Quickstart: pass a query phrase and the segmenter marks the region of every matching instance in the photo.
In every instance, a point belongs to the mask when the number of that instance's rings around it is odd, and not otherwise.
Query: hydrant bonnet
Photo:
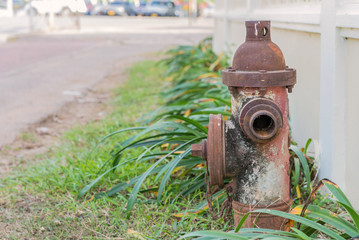
[[[288,88],[290,93],[296,82],[296,72],[293,68],[286,68],[284,56],[278,46],[271,41],[270,34],[270,21],[246,21],[247,35],[246,40],[237,50],[233,59],[232,66],[222,72],[223,83],[228,86],[239,87],[268,87],[283,86]]]
[[[286,68],[285,61],[284,57],[279,47],[271,41],[270,32],[270,21],[246,21],[246,27],[247,31],[246,40],[237,50],[234,55],[232,64],[232,68],[236,70],[247,71],[253,71],[264,70],[268,71],[283,70]]]

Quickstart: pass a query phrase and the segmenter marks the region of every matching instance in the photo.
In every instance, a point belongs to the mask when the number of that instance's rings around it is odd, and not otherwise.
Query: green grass
[[[160,238],[175,239],[185,232],[206,229],[228,229],[222,220],[214,221],[204,215],[196,214],[189,214],[185,217],[181,218],[174,217],[173,214],[191,209],[204,199],[203,193],[198,191],[185,198],[179,198],[173,202],[174,196],[170,193],[165,192],[159,205],[156,200],[156,192],[141,193],[129,220],[126,220],[126,204],[131,188],[112,198],[104,197],[96,200],[93,195],[87,194],[82,198],[78,198],[79,191],[97,177],[98,172],[109,157],[107,152],[120,142],[129,137],[132,133],[126,133],[110,138],[98,147],[97,143],[102,137],[117,130],[140,125],[137,119],[159,107],[162,101],[158,96],[160,91],[168,84],[162,78],[166,68],[151,61],[146,61],[134,65],[128,71],[129,78],[124,85],[115,90],[115,96],[112,103],[112,111],[102,122],[93,122],[84,126],[78,126],[65,134],[59,147],[43,156],[44,160],[35,166],[18,167],[8,176],[0,180],[0,239],[122,239],[147,238],[156,239]],[[143,162],[119,167],[95,185],[92,193],[105,191],[118,182],[126,181],[144,172],[154,162]],[[149,177],[144,183],[147,188],[151,188],[153,178]],[[137,150],[133,150],[126,153],[128,157],[139,155]]]

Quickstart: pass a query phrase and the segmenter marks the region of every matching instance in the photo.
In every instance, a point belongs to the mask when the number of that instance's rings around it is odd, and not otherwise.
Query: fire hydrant
[[[237,225],[242,216],[248,212],[257,209],[273,209],[283,211],[288,211],[291,203],[290,194],[289,163],[289,147],[290,143],[288,117],[289,113],[287,89],[290,93],[296,82],[296,70],[287,67],[282,53],[278,46],[271,41],[270,21],[246,21],[246,27],[247,33],[246,40],[237,50],[233,59],[232,66],[222,71],[222,81],[228,88],[231,94],[232,114],[230,120],[224,121],[221,115],[210,115],[208,130],[208,137],[199,144],[192,145],[192,155],[201,157],[207,161],[209,180],[211,185],[223,186],[225,177],[231,177],[233,181],[233,208],[235,225]],[[282,229],[284,225],[284,219],[273,215],[263,214],[258,215],[250,214],[243,227],[251,227],[255,226],[263,228]]]

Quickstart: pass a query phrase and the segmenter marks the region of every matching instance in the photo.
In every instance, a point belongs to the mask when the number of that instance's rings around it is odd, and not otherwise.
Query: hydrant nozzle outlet
[[[256,142],[264,143],[269,141],[278,135],[282,128],[283,123],[283,119],[281,111],[277,104],[271,100],[264,98],[257,98],[250,101],[244,105],[240,112],[239,118],[239,122],[242,130],[246,135],[249,138],[253,141]]]

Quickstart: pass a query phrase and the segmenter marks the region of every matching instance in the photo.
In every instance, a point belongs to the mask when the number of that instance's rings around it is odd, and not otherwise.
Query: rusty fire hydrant
[[[202,143],[192,145],[192,155],[201,157],[207,161],[210,185],[223,186],[225,177],[231,177],[233,181],[233,200],[232,204],[234,215],[235,225],[237,225],[242,216],[252,210],[265,208],[284,211],[288,211],[290,206],[289,153],[288,95],[286,91],[291,92],[296,82],[296,70],[287,67],[282,53],[278,46],[271,41],[270,32],[270,21],[246,21],[246,27],[247,31],[246,40],[237,50],[233,59],[232,66],[222,71],[223,84],[227,85],[231,94],[232,114],[230,120],[224,122],[221,115],[210,115],[207,140],[203,140]],[[284,219],[279,217],[265,214],[258,215],[252,214],[245,223],[245,227],[257,226],[262,228],[283,229]]]

